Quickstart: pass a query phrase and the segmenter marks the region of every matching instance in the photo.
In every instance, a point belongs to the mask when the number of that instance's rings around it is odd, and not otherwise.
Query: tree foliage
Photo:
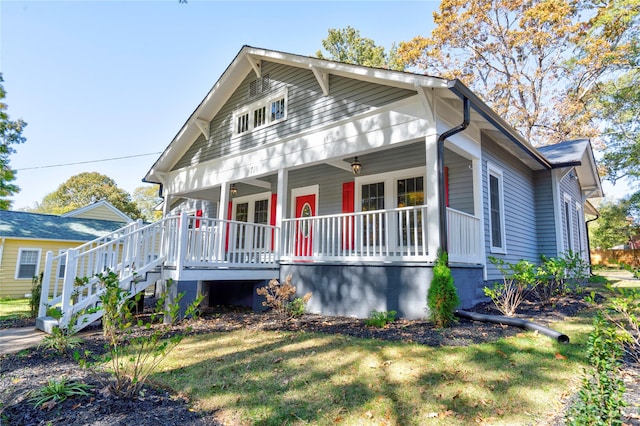
[[[602,135],[605,150],[601,161],[606,177],[614,183],[620,178],[627,177],[633,180],[640,178],[640,89],[640,69],[636,68],[614,80],[602,85],[600,94],[596,99],[594,103],[600,117],[604,122],[605,130]]]
[[[408,65],[432,74],[451,79],[458,78],[478,94],[502,117],[534,144],[546,144],[574,137],[589,137],[597,134],[592,122],[592,112],[586,106],[598,87],[597,83],[615,71],[633,66],[630,56],[638,44],[637,23],[640,0],[441,0],[439,11],[434,13],[435,28],[430,37],[418,36],[408,42],[399,43],[398,57]]]
[[[33,211],[45,213],[60,214],[86,206],[102,200],[106,200],[121,211],[133,219],[137,219],[142,217],[141,212],[131,198],[131,195],[126,191],[117,187],[116,182],[107,176],[96,172],[83,172],[70,178],[59,186],[55,191],[45,196],[42,201]]]
[[[630,237],[640,233],[640,192],[628,198],[615,203],[609,202],[602,204],[599,209],[600,217],[589,226],[589,235],[591,246],[604,249],[609,249],[615,246],[624,244],[628,242]]]
[[[403,65],[396,61],[395,48],[392,47],[389,54],[386,53],[384,47],[376,45],[372,39],[362,37],[359,30],[355,29],[350,25],[343,29],[329,29],[327,38],[322,40],[323,47],[326,52],[326,57],[321,50],[317,51],[316,56],[322,59],[327,59],[346,63],[381,68],[387,68],[399,70],[403,69]]]
[[[162,211],[156,211],[155,208],[162,200],[158,193],[158,185],[144,185],[134,189],[132,197],[133,201],[139,209],[143,219],[150,222],[156,221],[162,218]]]
[[[16,178],[16,171],[9,166],[9,156],[16,152],[14,146],[25,142],[26,138],[22,136],[22,132],[26,125],[24,121],[20,119],[14,121],[10,119],[7,113],[7,106],[3,101],[6,95],[6,92],[3,86],[4,81],[0,72],[0,210],[8,210],[11,206],[11,201],[6,198],[19,192],[19,187],[12,183]]]

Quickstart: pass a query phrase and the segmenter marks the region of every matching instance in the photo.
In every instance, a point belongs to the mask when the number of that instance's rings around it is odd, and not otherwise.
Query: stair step
[[[51,334],[54,328],[59,326],[58,320],[52,317],[45,317],[47,316],[43,317],[36,318],[36,328],[49,334]]]

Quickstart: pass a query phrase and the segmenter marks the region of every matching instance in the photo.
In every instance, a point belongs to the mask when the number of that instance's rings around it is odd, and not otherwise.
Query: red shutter
[[[225,251],[228,251],[229,247],[229,224],[227,224],[226,229],[226,234]],[[231,201],[229,201],[228,206],[227,218],[228,220],[232,220],[232,209],[233,205]]]
[[[344,181],[342,191],[342,213],[353,213],[355,210],[355,181],[345,182]],[[352,216],[351,219],[343,222],[344,229],[342,239],[342,247],[345,249],[350,249],[353,247],[354,233],[354,219]]]
[[[201,209],[197,209],[196,212],[195,216],[197,217],[201,217],[203,216],[203,212]],[[195,227],[197,230],[200,226],[200,220],[196,219],[195,223]]]
[[[270,219],[269,223],[272,227],[276,225],[276,221],[277,199],[277,194],[273,193],[271,196],[270,215]],[[274,250],[275,246],[275,230],[272,230],[271,243],[271,249]]]

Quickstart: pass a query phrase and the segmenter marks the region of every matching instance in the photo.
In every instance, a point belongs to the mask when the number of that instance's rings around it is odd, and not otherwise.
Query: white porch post
[[[165,194],[164,198],[163,209],[163,218],[169,216],[171,208],[170,209],[171,200],[172,196],[168,194]]]
[[[280,228],[280,232],[276,232],[276,240],[274,245],[276,253],[274,258],[279,259],[283,249],[283,243],[284,233],[283,220],[285,217],[285,213],[288,197],[287,191],[288,185],[288,170],[284,169],[278,169],[277,199],[275,225]]]
[[[227,219],[228,215],[228,209],[230,186],[229,182],[224,182],[221,184],[220,195],[220,201],[218,207],[218,223],[217,236],[218,234],[217,243],[218,244],[216,254],[218,260],[222,262],[225,258],[225,251],[226,233],[227,227],[223,221]]]
[[[440,195],[438,192],[438,167],[437,150],[438,134],[434,133],[425,137],[426,153],[426,184],[425,192],[427,208],[427,222],[428,256],[430,260],[435,260],[437,254],[437,250],[441,247],[440,236],[440,215],[439,211]]]

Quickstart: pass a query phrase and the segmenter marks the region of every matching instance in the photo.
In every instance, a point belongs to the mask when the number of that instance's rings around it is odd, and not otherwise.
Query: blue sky
[[[244,44],[303,55],[315,55],[330,28],[353,27],[387,49],[395,42],[408,40],[417,35],[428,36],[433,28],[432,12],[438,8],[438,1],[393,2],[389,1],[327,2],[254,2],[190,1],[182,5],[177,0],[155,1],[46,1],[30,2],[1,0],[0,5],[0,70],[3,74],[9,114],[12,119],[23,118],[28,124],[23,134],[28,139],[11,158],[11,166],[18,171],[17,183],[22,191],[13,198],[13,210],[32,206],[70,177],[84,171],[96,171],[114,179],[120,188],[133,192],[158,155],[60,167],[42,167],[162,152]]]

